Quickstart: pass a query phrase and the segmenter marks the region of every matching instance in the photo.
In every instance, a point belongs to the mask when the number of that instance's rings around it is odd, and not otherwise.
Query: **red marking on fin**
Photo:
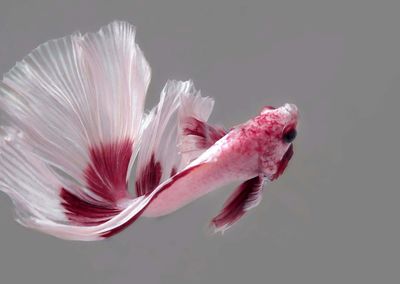
[[[75,224],[87,226],[91,226],[98,225],[105,222],[109,220],[114,216],[121,212],[120,210],[113,207],[107,206],[96,205],[82,199],[71,193],[64,188],[62,188],[61,191],[60,196],[62,200],[61,203],[64,207],[66,211],[65,213],[70,221],[71,221]]]
[[[258,176],[253,178],[246,181],[239,186],[229,198],[224,205],[223,209],[217,216],[212,219],[211,223],[215,227],[217,231],[223,231],[227,229],[236,222],[250,209],[258,205],[261,199],[263,186],[263,178]]]
[[[105,144],[89,149],[91,162],[85,172],[88,188],[95,193],[106,200],[115,203],[119,200],[128,197],[127,185],[126,178],[128,166],[132,155],[132,141],[126,139],[126,140],[109,144]]]
[[[140,175],[137,179],[135,184],[137,195],[138,196],[144,195],[149,193],[153,191],[159,184],[161,179],[162,173],[162,168],[160,162],[156,161],[153,153],[149,162],[142,170]]]
[[[83,192],[84,197],[79,197],[66,189],[62,188],[60,193],[61,203],[65,209],[65,213],[71,222],[81,225],[90,226],[101,224],[109,220],[114,216],[121,212],[121,209],[117,207],[117,202],[128,197],[126,177],[129,163],[132,153],[132,141],[128,140],[108,144],[104,144],[89,149],[90,157],[91,161],[84,173],[86,178],[87,188],[94,193],[105,200],[105,202],[91,202],[92,198]]]
[[[271,179],[272,180],[273,180],[277,179],[280,175],[282,175],[286,168],[288,164],[294,153],[293,149],[293,145],[292,143],[286,152],[283,156],[278,166],[277,172],[275,173]]]
[[[199,149],[206,149],[213,145],[217,141],[226,135],[226,131],[222,128],[214,127],[208,124],[193,117],[187,117],[184,123],[183,134],[186,135],[193,135],[198,137],[196,145]]]
[[[172,167],[170,175],[170,177],[174,176],[177,172],[177,169],[174,167]]]

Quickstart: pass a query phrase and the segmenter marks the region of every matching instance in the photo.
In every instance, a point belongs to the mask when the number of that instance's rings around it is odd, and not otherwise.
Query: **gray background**
[[[210,121],[228,126],[240,123],[257,114],[263,105],[280,105],[286,102],[296,103],[301,111],[299,135],[295,145],[295,156],[283,177],[266,189],[262,204],[222,237],[210,235],[206,225],[212,216],[216,214],[233,186],[214,193],[167,217],[159,219],[142,219],[125,231],[110,240],[94,243],[67,242],[26,229],[14,222],[12,204],[5,194],[0,194],[0,284],[41,283],[155,283],[297,283],[400,283],[400,205],[399,177],[400,37],[400,1],[281,1],[148,1],[30,1],[2,0],[0,4],[0,72],[5,72],[37,45],[50,39],[69,34],[76,30],[93,31],[115,19],[127,20],[137,26],[138,41],[154,71],[147,104],[150,108],[157,100],[161,89],[167,79],[192,79],[204,94],[216,97],[216,108]]]

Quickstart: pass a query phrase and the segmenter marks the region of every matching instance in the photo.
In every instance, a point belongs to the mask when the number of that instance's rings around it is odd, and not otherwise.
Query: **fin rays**
[[[246,181],[239,186],[229,198],[224,205],[224,207],[218,215],[212,219],[211,224],[213,225],[216,232],[224,232],[240,219],[247,211],[255,207],[260,203],[262,196],[263,185],[264,181],[262,177],[258,176],[253,178]]]
[[[42,44],[34,50],[6,74],[0,84],[0,109],[4,115],[4,123],[11,126],[3,129],[0,150],[2,161],[0,168],[0,189],[8,193],[15,203],[20,223],[50,233],[57,226],[57,236],[73,239],[97,239],[99,235],[84,236],[77,233],[82,227],[111,222],[128,206],[139,204],[141,199],[132,200],[127,191],[127,179],[140,144],[141,138],[145,96],[150,79],[150,68],[135,41],[135,28],[126,22],[114,22],[93,33],[82,35],[78,33]],[[75,229],[67,232],[73,224]]]

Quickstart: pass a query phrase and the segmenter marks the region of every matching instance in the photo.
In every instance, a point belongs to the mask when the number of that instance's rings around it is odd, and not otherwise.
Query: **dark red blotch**
[[[174,177],[172,176],[176,175],[177,171],[178,170],[174,167],[173,166],[170,173],[170,177]]]
[[[71,221],[75,224],[90,226],[98,225],[107,221],[120,212],[120,210],[108,205],[97,205],[88,201],[82,199],[71,193],[62,187],[60,195],[62,200],[61,204],[64,206],[66,212],[65,213],[70,221]]]
[[[120,212],[122,210],[117,206],[117,202],[129,197],[126,179],[129,164],[132,154],[132,148],[133,142],[128,139],[121,141],[89,148],[90,158],[90,162],[84,172],[87,188],[100,197],[104,199],[103,201],[95,201],[88,195],[81,197],[75,195],[63,187],[60,192],[61,203],[65,209],[67,217],[75,224],[88,226],[93,225],[97,225],[107,221]]]
[[[197,142],[196,146],[200,149],[206,149],[213,145],[217,141],[223,137],[226,133],[225,129],[214,127],[208,124],[193,117],[188,117],[185,122],[185,126],[183,129],[183,135],[191,135],[198,136],[199,140]]]
[[[128,166],[132,155],[132,143],[129,139],[125,141],[107,144],[103,144],[98,147],[94,147],[89,150],[91,162],[85,172],[86,179],[88,188],[101,197],[115,204],[119,200],[128,197],[127,185],[126,178]]]
[[[136,193],[137,191],[137,196],[145,195],[146,194],[151,192],[159,185],[162,175],[162,169],[161,165],[159,161],[156,161],[154,154],[153,153],[150,159],[150,160],[146,166],[140,171],[140,175],[137,179],[135,183]]]

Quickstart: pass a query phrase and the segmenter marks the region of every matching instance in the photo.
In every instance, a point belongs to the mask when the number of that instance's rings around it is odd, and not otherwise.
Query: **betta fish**
[[[16,219],[22,225],[63,239],[87,241],[105,239],[118,233],[142,216],[155,217],[166,215],[221,187],[234,182],[241,183],[226,202],[222,210],[211,222],[216,231],[225,231],[261,201],[264,183],[277,179],[284,171],[293,154],[293,141],[296,136],[298,113],[296,105],[286,104],[278,108],[267,106],[254,118],[229,130],[211,125],[207,122],[214,105],[212,98],[202,96],[194,87],[192,81],[168,81],[162,91],[158,105],[148,112],[144,110],[145,98],[150,80],[150,68],[140,48],[135,42],[135,27],[125,22],[114,22],[93,33],[79,33],[46,42],[35,49],[7,73],[0,84],[0,107],[2,118],[0,133],[0,190],[6,193],[15,205]],[[136,195],[128,191],[128,179],[133,169],[135,173],[134,186]]]

